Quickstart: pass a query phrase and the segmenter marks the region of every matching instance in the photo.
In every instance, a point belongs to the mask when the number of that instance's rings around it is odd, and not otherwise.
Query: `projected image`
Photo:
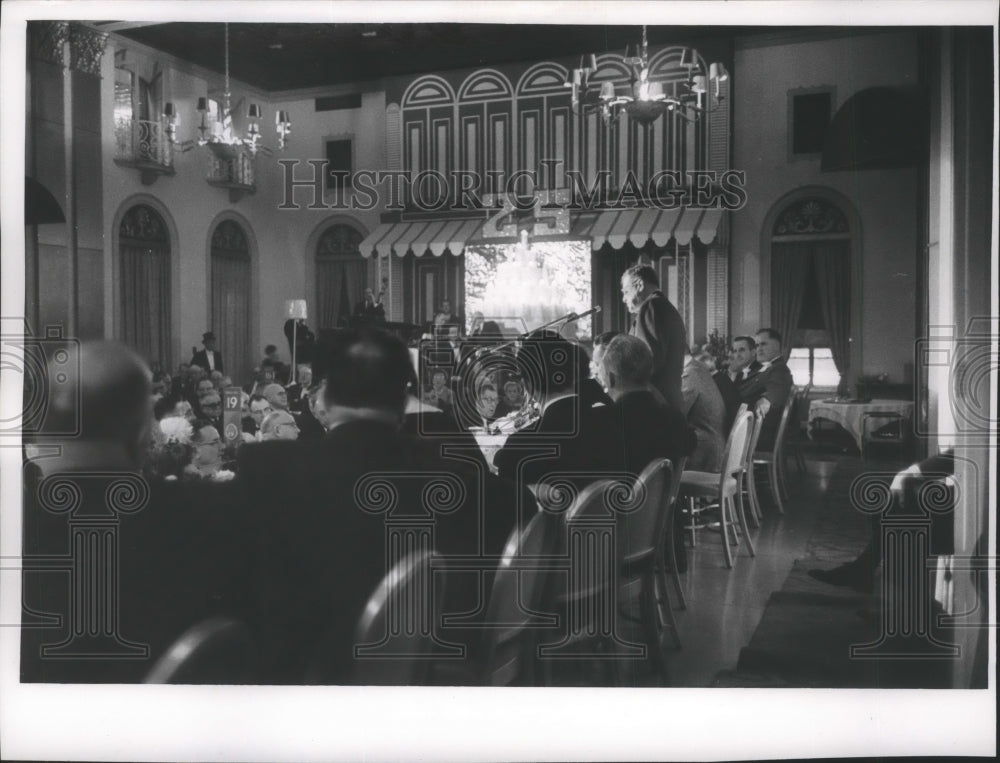
[[[465,251],[465,304],[469,330],[477,312],[487,321],[495,321],[504,335],[513,335],[534,329],[566,314],[583,312],[591,308],[591,246],[587,241],[570,241],[548,242],[536,241],[510,244],[483,244],[467,247]],[[563,333],[569,339],[586,340],[592,338],[590,316],[567,326]]]

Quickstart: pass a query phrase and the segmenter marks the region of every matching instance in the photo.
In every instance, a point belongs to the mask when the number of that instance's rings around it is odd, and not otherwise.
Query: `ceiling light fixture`
[[[260,129],[261,109],[257,103],[248,104],[246,136],[238,134],[233,125],[233,110],[241,105],[242,98],[234,108],[231,104],[230,74],[229,30],[226,22],[224,48],[225,66],[223,102],[217,114],[210,107],[210,98],[198,97],[197,110],[201,114],[197,140],[180,144],[180,150],[185,151],[196,145],[207,146],[211,149],[226,152],[241,147],[246,148],[254,156],[259,150],[270,154],[270,149],[260,145],[261,134]],[[277,110],[275,120],[279,149],[285,150],[291,129],[291,124],[287,111]],[[167,133],[171,141],[175,142],[177,125],[179,121],[174,103],[168,102],[163,105]]]
[[[681,69],[687,69],[687,78],[674,85],[674,93],[669,94],[664,91],[664,82],[650,80],[646,25],[643,25],[638,55],[630,57],[627,46],[623,62],[631,67],[631,73],[628,90],[621,94],[613,81],[604,79],[600,84],[590,82],[590,77],[598,71],[596,55],[588,55],[586,67],[582,58],[579,69],[572,69],[564,86],[572,88],[571,107],[576,114],[598,111],[607,124],[613,116],[620,119],[624,114],[642,124],[650,124],[666,112],[675,113],[690,122],[695,122],[718,107],[722,99],[720,84],[728,79],[728,73],[723,63],[712,63],[707,71],[700,65],[701,56],[692,48],[683,49],[679,64]]]

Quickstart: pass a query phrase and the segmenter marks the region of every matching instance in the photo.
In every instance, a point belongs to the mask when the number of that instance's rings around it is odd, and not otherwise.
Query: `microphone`
[[[601,306],[595,306],[580,314],[572,313],[566,318],[566,322],[571,322],[590,315],[600,313],[602,310]]]

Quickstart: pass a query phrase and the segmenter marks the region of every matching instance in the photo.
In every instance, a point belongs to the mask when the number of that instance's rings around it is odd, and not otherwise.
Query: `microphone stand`
[[[479,357],[487,352],[502,350],[512,346],[519,342],[524,340],[537,332],[560,324],[564,325],[584,317],[601,312],[602,308],[600,306],[596,306],[580,314],[572,312],[551,321],[540,326],[505,343],[492,347],[485,347],[476,351],[475,356]]]

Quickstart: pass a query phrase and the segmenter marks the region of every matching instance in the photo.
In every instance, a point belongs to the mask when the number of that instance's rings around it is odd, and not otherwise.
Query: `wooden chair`
[[[737,519],[747,542],[750,555],[755,557],[755,551],[747,522],[739,478],[741,470],[745,468],[746,453],[753,414],[746,410],[736,418],[726,444],[723,456],[723,466],[720,473],[688,471],[680,479],[680,494],[690,498],[715,500],[719,504],[720,525],[727,568],[732,568],[732,552],[730,548],[730,532],[733,532],[733,544],[738,542]]]
[[[662,650],[661,631],[668,625],[676,647],[681,649],[681,640],[669,595],[665,560],[669,560],[682,608],[687,608],[679,581],[673,543],[673,520],[679,483],[670,460],[663,457],[649,464],[636,481],[636,490],[645,497],[642,505],[633,513],[620,515],[618,526],[619,557],[621,564],[622,583],[620,590],[626,594],[631,589],[638,588],[641,624],[647,646],[653,651],[653,661],[662,676],[666,678],[666,665]],[[676,474],[680,474],[686,459],[681,459]]]
[[[763,417],[759,412],[753,411],[744,464],[738,477],[740,493],[744,496],[749,507],[748,518],[755,529],[759,528],[763,519],[763,515],[761,510],[757,493],[754,471],[754,456],[762,429]]]
[[[445,576],[440,572],[435,576],[431,568],[432,551],[418,551],[407,555],[392,568],[370,597],[356,629],[355,642],[355,669],[352,683],[370,685],[408,685],[425,683],[430,670],[436,627],[440,620],[444,596]]]
[[[681,457],[673,470],[670,492],[668,499],[668,515],[666,521],[666,536],[664,544],[669,571],[673,578],[679,602],[679,609],[687,610],[686,600],[680,580],[676,555],[674,532],[676,528],[674,520],[679,508],[677,503],[680,486],[680,480],[686,467],[687,457]]]
[[[753,461],[754,465],[765,466],[768,476],[769,486],[779,514],[784,514],[784,506],[783,502],[788,496],[784,472],[784,451],[785,439],[791,415],[797,396],[797,391],[794,386],[789,394],[782,412],[772,451],[759,451],[755,453]]]
[[[245,684],[254,682],[256,661],[254,648],[249,630],[245,624],[232,618],[217,616],[198,623],[183,633],[156,662],[143,681],[148,684]]]
[[[546,537],[545,521],[554,521],[542,513],[534,516],[521,531],[515,528],[507,542],[493,582],[486,618],[483,683],[490,686],[533,685],[536,679],[536,629],[557,624],[554,615],[541,615],[538,611],[550,593],[552,572],[551,561],[545,558],[551,551]]]
[[[633,483],[626,486],[620,481],[604,480],[593,483],[580,492],[565,519],[572,549],[569,591],[555,599],[557,605],[566,607],[567,632],[559,643],[542,645],[539,652],[549,673],[553,659],[582,659],[611,670],[617,684],[625,685],[625,668],[643,657],[651,662],[666,684],[667,670],[662,634],[664,626],[670,625],[678,647],[680,642],[668,595],[663,568],[667,522],[670,518],[672,467],[668,458],[653,462]],[[618,632],[618,615],[640,624],[643,644],[633,643]],[[592,543],[585,538],[573,538],[574,528],[599,534],[610,527],[614,529],[615,544],[613,550],[598,538]],[[639,615],[636,619],[623,605],[637,589]],[[581,561],[584,569],[575,569],[573,565]],[[588,548],[594,555],[580,552]]]
[[[809,441],[808,434],[808,425],[809,399],[812,385],[811,383],[800,389],[795,411],[796,419],[795,436],[792,441],[795,445],[793,453],[799,473],[804,476],[807,471],[803,450],[803,446]]]

